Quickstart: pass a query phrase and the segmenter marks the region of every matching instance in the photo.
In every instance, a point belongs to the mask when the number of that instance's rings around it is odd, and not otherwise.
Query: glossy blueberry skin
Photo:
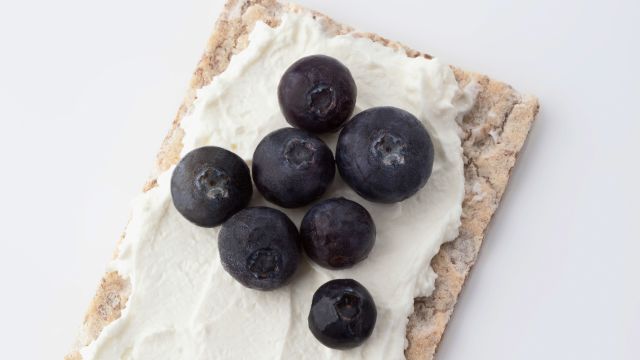
[[[404,110],[392,107],[375,107],[359,113],[344,127],[339,136],[336,152],[336,160],[339,172],[346,183],[367,200],[384,203],[395,203],[406,199],[413,195],[426,184],[431,174],[434,160],[434,148],[430,137],[424,126],[415,116]]]
[[[348,68],[334,58],[323,55],[312,55],[298,60],[287,69],[281,79],[278,88],[278,97],[281,110],[287,121],[293,126],[315,133],[336,132],[347,120],[353,112],[355,106],[357,91],[355,82]]]
[[[334,179],[335,173],[335,161],[332,153],[328,146],[320,139],[307,131],[291,128],[283,128],[268,134],[258,145],[253,155],[252,170],[253,179],[258,190],[269,201],[286,208],[292,208],[306,205],[319,198],[327,189]]]
[[[187,219],[198,226],[207,227],[213,227],[219,225],[234,214],[247,206],[253,191],[249,169],[245,162],[235,154],[222,148],[210,146],[195,149],[184,156],[174,170],[171,180],[171,194],[175,208]]]
[[[328,282],[319,287],[313,296],[311,308],[308,318],[308,326],[315,337],[325,346],[336,349],[347,349],[359,346],[371,335],[375,326],[377,315],[376,307],[372,297],[365,287],[353,279],[336,279]]]
[[[224,269],[241,284],[249,288],[260,290],[272,290],[285,285],[296,271],[300,257],[298,229],[285,214],[278,210],[266,207],[249,207],[237,213],[222,225],[219,235],[218,245],[221,262]]]
[[[339,269],[351,267],[366,258],[375,244],[376,230],[374,222],[368,211],[356,202],[343,198],[333,198],[321,202],[313,206],[304,217],[301,224],[300,233],[301,241],[307,255],[315,262],[324,267],[331,269]]]

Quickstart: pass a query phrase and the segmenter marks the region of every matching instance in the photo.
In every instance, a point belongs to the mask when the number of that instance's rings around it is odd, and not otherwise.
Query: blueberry
[[[286,119],[292,126],[300,128],[316,133],[332,132],[338,130],[354,111],[357,92],[354,80],[347,67],[334,58],[323,55],[314,55],[299,59],[286,70],[280,81],[278,88],[278,97],[281,109]]]
[[[360,195],[366,199],[374,202],[391,203],[399,202],[413,195],[426,184],[431,174],[434,160],[434,148],[430,137],[424,126],[415,116],[404,110],[392,107],[375,107],[359,113],[344,127],[339,136],[336,152],[336,160],[339,171],[345,181]]]
[[[223,268],[240,283],[249,288],[261,290],[271,290],[286,284],[296,270],[300,256],[298,233],[296,226],[283,212],[272,208],[264,207],[251,207],[240,211],[223,224],[219,236],[218,244],[220,257]]]
[[[374,222],[367,210],[356,202],[342,198],[333,198],[321,202],[313,206],[303,218],[300,230],[301,239],[303,247],[310,258],[323,267],[337,269],[350,267],[366,258],[373,247],[375,242],[376,231]]]
[[[209,146],[195,149],[185,155],[175,168],[171,180],[171,194],[175,208],[187,219],[197,225],[205,227],[213,227],[219,225],[231,216],[248,205],[253,192],[249,168],[243,160],[232,152],[218,147]]]
[[[252,166],[253,178],[257,188],[267,200],[283,207],[290,208],[306,205],[320,197],[332,182],[335,175],[335,162],[331,151],[325,143],[317,137],[303,130],[291,128],[283,128],[268,134],[258,145],[254,153]]]
[[[352,279],[337,279],[328,282],[319,287],[313,296],[311,308],[308,319],[309,328],[315,337],[325,346],[336,349],[348,349],[361,345],[371,334],[375,326],[377,315],[376,307],[371,295],[364,286]]]

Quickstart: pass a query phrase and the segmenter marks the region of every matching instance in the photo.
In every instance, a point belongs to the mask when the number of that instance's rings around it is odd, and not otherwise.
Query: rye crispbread
[[[408,347],[405,351],[406,358],[412,360],[433,358],[464,282],[477,256],[489,223],[504,192],[518,154],[524,143],[539,106],[535,97],[521,95],[508,85],[493,80],[485,76],[452,68],[461,87],[471,84],[477,89],[477,98],[474,106],[460,124],[465,166],[465,193],[462,222],[458,238],[442,247],[431,263],[438,276],[434,293],[428,298],[415,299],[415,307],[407,328]],[[159,152],[153,175],[144,187],[144,192],[156,185],[155,176],[179,161],[183,133],[179,124],[196,97],[197,90],[215,80],[215,76],[225,70],[231,57],[247,46],[248,35],[257,21],[262,21],[271,26],[277,26],[281,15],[287,12],[306,12],[311,10],[270,0],[228,0],[209,40],[205,52],[196,69],[185,99]],[[80,334],[72,352],[66,356],[65,360],[81,360],[79,349],[96,339],[104,327],[119,317],[127,302],[130,290],[129,281],[112,271],[105,275],[87,312]],[[390,47],[404,50],[409,57],[423,57],[427,62],[431,57],[374,34],[358,32],[347,26],[339,24],[322,14],[312,11],[314,19],[322,24],[326,32],[331,35],[346,34],[357,37],[365,37]]]

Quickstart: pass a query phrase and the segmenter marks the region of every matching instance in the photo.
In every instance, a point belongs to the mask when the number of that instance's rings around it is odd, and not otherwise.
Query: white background
[[[636,0],[582,1],[537,0],[395,1],[304,0],[299,1],[363,30],[376,32],[441,57],[444,61],[509,82],[522,92],[538,95],[543,106],[475,266],[441,346],[438,359],[640,359],[640,170],[640,49],[640,7]],[[0,181],[0,325],[3,359],[60,359],[70,345],[127,218],[129,201],[141,188],[222,5],[222,0],[160,1],[33,0],[0,2],[0,154],[2,162]]]

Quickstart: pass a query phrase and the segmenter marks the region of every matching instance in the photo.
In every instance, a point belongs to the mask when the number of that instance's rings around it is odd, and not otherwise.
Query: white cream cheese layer
[[[226,71],[215,78],[212,84],[199,91],[197,101],[180,126],[185,130],[183,155],[198,146],[215,145],[231,149],[249,162],[257,144],[267,133],[287,125],[279,109],[276,92],[279,79],[287,67],[302,56],[324,54],[337,58],[351,70],[358,88],[356,112],[375,106],[390,105],[408,110],[422,120],[432,137],[436,152],[432,176],[426,186],[415,196],[399,204],[389,205],[370,203],[357,196],[338,176],[325,197],[343,196],[358,202],[369,210],[377,226],[376,244],[368,258],[351,269],[338,271],[323,269],[304,258],[290,285],[271,292],[262,292],[243,288],[221,268],[217,247],[218,228],[210,229],[193,226],[173,208],[169,186],[172,169],[160,175],[157,187],[138,197],[134,203],[132,217],[118,256],[109,267],[131,280],[131,295],[121,317],[106,327],[95,342],[81,350],[84,359],[126,360],[273,359],[403,359],[407,319],[413,310],[413,297],[429,295],[433,291],[436,275],[428,264],[443,242],[454,239],[458,233],[464,189],[463,160],[456,119],[470,106],[469,97],[461,92],[450,68],[435,59],[409,58],[401,51],[391,49],[368,39],[349,36],[329,37],[309,14],[289,14],[276,29],[259,22],[250,34],[248,48],[233,56]],[[373,335],[360,347],[346,351],[332,350],[321,345],[308,330],[307,317],[314,291],[323,283],[333,278],[354,278],[368,288],[377,304],[378,318]],[[307,208],[285,211],[298,226]],[[268,205],[256,191],[251,205]],[[334,150],[337,135],[324,137]]]

